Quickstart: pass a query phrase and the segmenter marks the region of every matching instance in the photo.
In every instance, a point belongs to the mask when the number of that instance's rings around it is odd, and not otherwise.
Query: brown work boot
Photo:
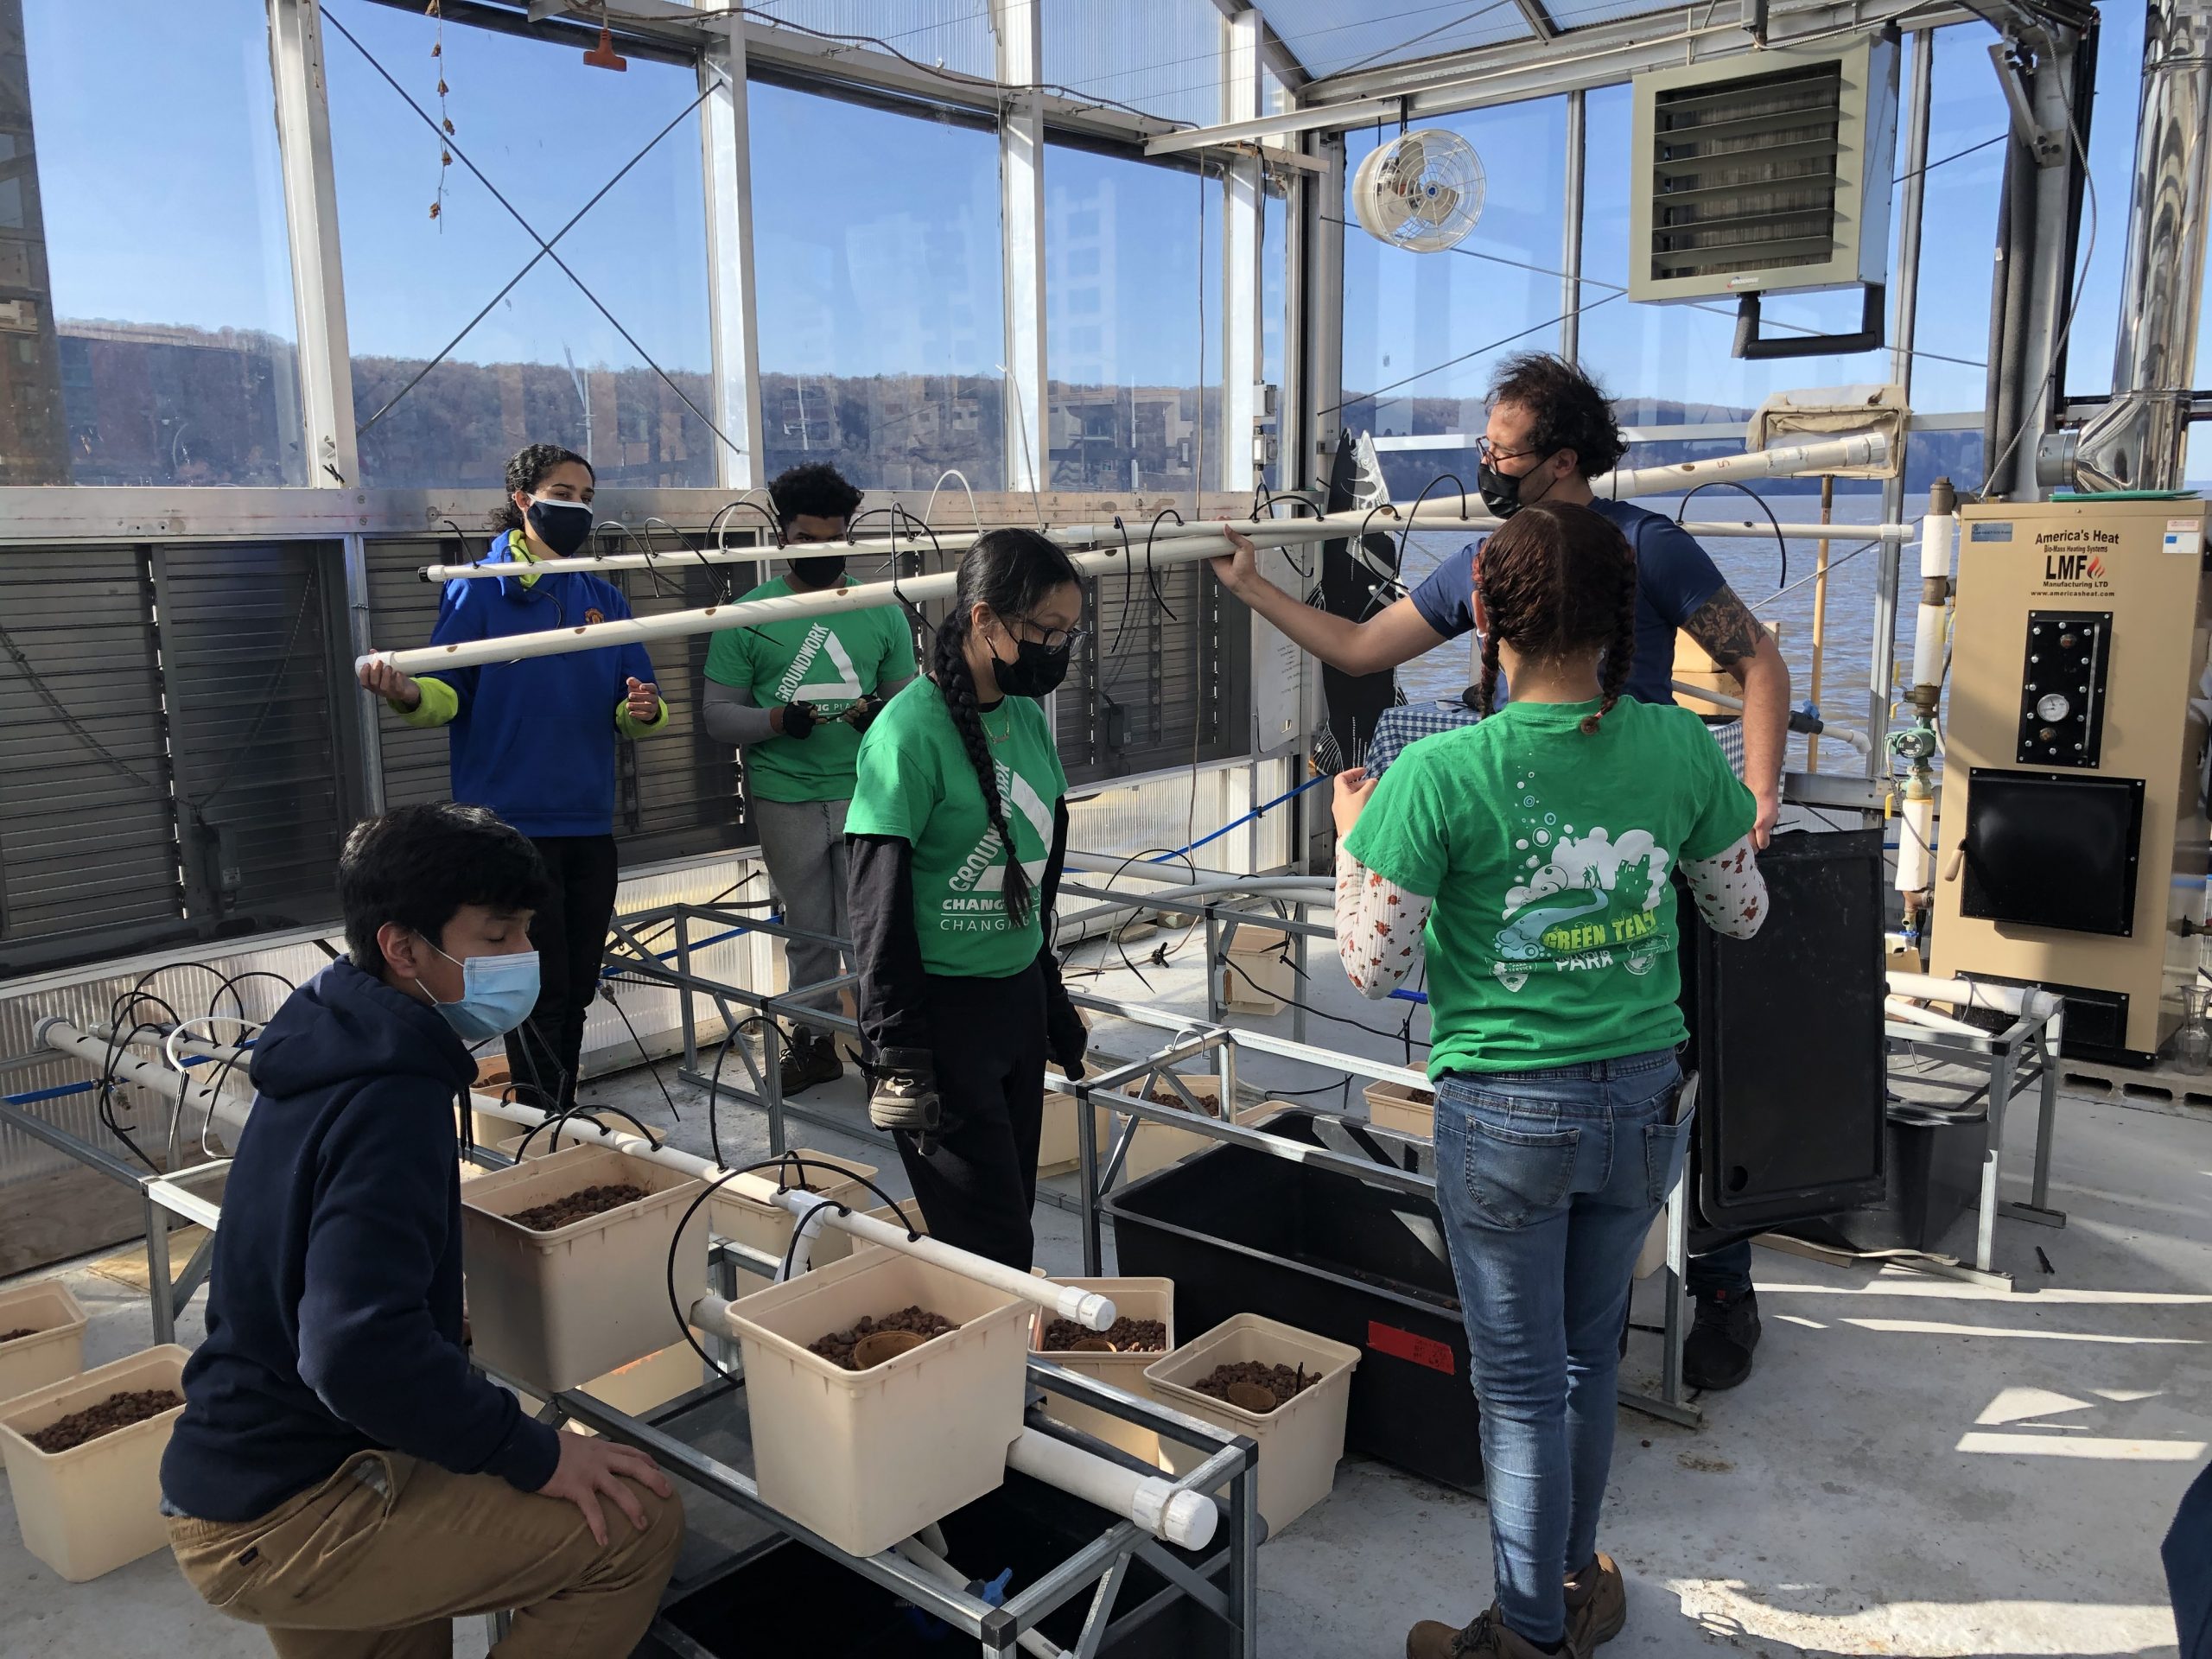
[[[787,1097],[817,1084],[836,1080],[843,1075],[843,1067],[830,1040],[821,1034],[802,1028],[790,1037],[783,1055],[780,1075],[782,1093]]]
[[[1612,1559],[1600,1551],[1580,1572],[1566,1580],[1567,1640],[1573,1659],[1588,1659],[1596,1648],[1618,1635],[1626,1623],[1627,1612],[1624,1580]]]
[[[1438,1621],[1424,1621],[1409,1630],[1406,1648],[1407,1659],[1552,1659],[1547,1650],[1527,1641],[1505,1626],[1495,1603],[1462,1630]]]

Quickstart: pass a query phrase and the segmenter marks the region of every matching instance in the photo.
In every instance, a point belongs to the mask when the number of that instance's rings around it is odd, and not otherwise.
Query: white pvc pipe
[[[79,1032],[64,1018],[49,1017],[39,1021],[34,1030],[34,1042],[107,1069],[118,1081],[142,1085],[168,1099],[180,1100],[178,1071],[135,1053],[127,1046],[111,1054],[111,1043]],[[217,1125],[233,1135],[242,1130],[251,1106],[251,1099],[194,1082],[183,1089],[179,1109],[188,1106],[211,1116]],[[151,1032],[140,1034],[142,1041],[160,1042],[161,1037]]]
[[[1725,695],[1680,680],[1670,680],[1670,689],[1675,692],[1740,715],[1745,708],[1742,699]],[[1871,747],[1866,736],[1849,728],[1827,727],[1824,722],[1818,736],[1842,741],[1863,755],[1871,753]]]
[[[1979,1007],[2044,1020],[2062,1008],[2062,999],[2037,987],[2021,987],[1957,979],[1946,979],[1892,969],[1886,973],[1889,993],[1920,1001],[1934,1001],[1964,1007]]]
[[[1933,887],[1935,874],[1933,849],[1935,831],[1935,801],[1931,796],[1908,794],[1903,803],[1901,816],[1903,830],[1898,845],[1898,860],[1894,887],[1901,893],[1923,893]]]
[[[1885,1011],[1888,1014],[1911,1023],[1948,1033],[1975,1037],[1986,1037],[1992,1034],[1980,1028],[1920,1007],[1893,993],[1885,998]]]
[[[944,1544],[940,1533],[932,1543],[919,1535],[909,1538],[893,1548],[909,1562],[948,1586],[965,1592],[972,1581],[939,1553]],[[1035,1659],[1065,1659],[1065,1651],[1035,1630],[1020,1631],[1016,1644]]]
[[[1951,574],[1957,522],[1955,514],[1930,512],[1923,518],[1921,563],[1923,596],[1917,607],[1910,687],[1937,685],[1942,677],[1946,608],[1942,603],[1929,603],[1927,584],[1940,579],[1948,582]]]
[[[1212,1541],[1218,1520],[1218,1509],[1208,1496],[1179,1489],[1165,1478],[1139,1474],[1045,1433],[1027,1427],[1008,1450],[1008,1466],[1130,1520],[1157,1538],[1185,1548],[1201,1549]]]

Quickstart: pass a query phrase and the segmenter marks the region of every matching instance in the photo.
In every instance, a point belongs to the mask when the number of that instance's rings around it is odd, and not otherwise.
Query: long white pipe
[[[1209,1497],[1178,1488],[1168,1479],[1140,1474],[1033,1429],[1027,1428],[1008,1450],[1008,1466],[1128,1518],[1153,1535],[1186,1549],[1204,1548],[1213,1539],[1219,1511]]]
[[[125,1048],[111,1052],[110,1042],[86,1034],[59,1016],[40,1020],[34,1030],[34,1041],[99,1066],[105,1066],[118,1081],[142,1085],[167,1099],[178,1100],[180,1072]],[[242,1130],[251,1108],[251,1100],[205,1084],[189,1083],[182,1091],[179,1110],[188,1106],[213,1117],[213,1122],[233,1135]],[[142,1033],[143,1040],[160,1042],[158,1033]],[[197,1046],[185,1043],[188,1052]]]
[[[1745,704],[1742,699],[1719,693],[1677,679],[1670,681],[1670,688],[1676,693],[1738,715],[1744,711]],[[1844,742],[1863,755],[1871,753],[1871,745],[1863,734],[1845,728],[1828,728],[1823,723],[1818,734]]]
[[[1908,1022],[1952,1033],[1983,1038],[1990,1033],[1980,1028],[1920,1007],[1901,996],[1892,994],[1885,998],[1885,1013]]]
[[[1979,1007],[2034,1018],[2047,1018],[2063,1006],[2060,998],[2037,987],[2015,986],[1957,979],[1946,979],[1901,970],[1889,970],[1885,977],[1889,994],[1920,1001],[1942,1001],[1959,1007]]]
[[[1014,1295],[1096,1332],[1109,1329],[1117,1316],[1110,1298],[1071,1287],[1061,1287],[925,1236],[910,1242],[905,1231],[856,1212],[847,1216],[825,1209],[820,1224],[837,1227],[868,1242],[882,1244]],[[714,1181],[728,1173],[709,1160],[604,1125],[570,1119],[575,1128],[596,1128],[604,1144],[705,1180]],[[80,1033],[64,1020],[55,1016],[41,1022],[35,1035],[48,1046],[99,1064],[106,1058],[106,1046]],[[480,1094],[471,1094],[471,1105],[475,1111],[531,1128],[553,1116],[537,1109]],[[134,1070],[128,1078],[174,1094],[176,1073],[132,1058],[118,1065],[147,1069],[143,1077]],[[794,1190],[779,1195],[779,1202],[798,1215],[818,1201],[814,1195]],[[222,1097],[242,1128],[248,1103],[225,1094]],[[181,1052],[194,1052],[203,1046],[189,1039],[178,1045]],[[232,1121],[219,1113],[218,1122]]]
[[[1870,433],[1821,442],[1617,472],[1592,480],[1592,493],[1609,499],[1671,493],[1704,483],[1821,473],[1878,463],[1886,458],[1886,439]],[[1376,512],[1363,510],[1317,518],[1270,518],[1239,523],[1237,527],[1256,542],[1274,545],[1336,539],[1361,530],[1402,530],[1408,522],[1485,531],[1499,527],[1476,497],[1432,497],[1402,512],[1395,505]],[[1165,558],[1164,543],[1199,539],[1220,551],[1219,529],[1206,521],[1154,526],[1090,523],[1049,529],[1044,533],[1065,547],[1128,543],[1133,551],[1149,540],[1152,564],[1184,562]],[[746,563],[772,555],[778,549],[728,548],[652,554],[622,554],[562,561],[563,570],[607,570],[681,568],[683,564]],[[893,536],[810,546],[808,556],[843,552],[863,556],[961,545],[955,532],[934,538]],[[1764,521],[1698,521],[1683,526],[1692,534],[1715,537],[1771,536],[1775,526]],[[503,567],[468,564],[423,566],[418,573],[425,581],[483,578],[509,574]],[[1855,532],[1869,538],[1909,539],[1910,526],[1883,524],[1856,528]],[[1783,535],[1809,539],[1834,534],[1835,526],[1784,524]]]
[[[1910,686],[1931,702],[1942,677],[1946,607],[1944,601],[1949,588],[1957,523],[1955,512],[1932,509],[1922,520],[1921,563],[1923,593],[1917,607]]]

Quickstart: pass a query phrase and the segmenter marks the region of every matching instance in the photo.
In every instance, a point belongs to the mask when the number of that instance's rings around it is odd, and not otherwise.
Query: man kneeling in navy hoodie
[[[207,1337],[183,1372],[186,1402],[162,1462],[163,1508],[180,1567],[210,1605],[266,1628],[276,1654],[327,1659],[444,1659],[454,1616],[513,1611],[499,1659],[629,1655],[652,1620],[682,1539],[682,1510],[658,1465],[635,1448],[549,1428],[524,1416],[513,1395],[471,1371],[463,1344],[462,1249],[454,1105],[476,1076],[467,1044],[493,1039],[530,1013],[537,989],[527,928],[548,880],[531,842],[485,809],[441,804],[402,808],[355,827],[340,857],[338,879],[350,953],[292,995],[263,1033],[251,1058],[257,1096],[226,1184],[207,1311]]]

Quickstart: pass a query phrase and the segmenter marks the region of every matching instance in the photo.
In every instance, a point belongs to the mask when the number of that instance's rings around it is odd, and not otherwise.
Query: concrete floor
[[[1731,1649],[1758,1655],[2170,1655],[2176,1652],[2157,1546],[2212,1432],[2212,1120],[2068,1097],[2058,1121],[2052,1201],[2070,1212],[2064,1231],[2000,1222],[1997,1262],[2020,1287],[2009,1295],[1897,1269],[1833,1267],[1763,1248],[1755,1261],[1765,1331],[1756,1375],[1738,1391],[1705,1398],[1706,1427],[1681,1430],[1623,1411],[1603,1544],[1630,1579],[1630,1625],[1611,1650],[1661,1658]],[[1412,1618],[1467,1616],[1491,1599],[1487,1520],[1482,1503],[1359,1459],[1346,1459],[1333,1494],[1262,1553],[1267,1659],[1396,1655]],[[8,1659],[264,1655],[263,1637],[205,1609],[159,1554],[86,1586],[63,1584],[24,1552],[0,1498],[0,1655]],[[63,1274],[93,1313],[87,1363],[111,1359],[149,1340],[142,1295],[79,1264]],[[1203,1004],[1192,948],[1163,969],[1143,963],[1150,990],[1118,966],[1095,986],[1107,995],[1188,1008]],[[896,1159],[881,1138],[794,1125],[792,1141],[882,1164],[885,1186],[904,1196]],[[586,1089],[658,1124],[671,1116],[652,1073],[639,1070]],[[1073,1217],[1039,1206],[1039,1264],[1065,1272],[1079,1265]],[[1400,1014],[1357,1002],[1332,974],[1315,973],[1313,996],[1328,1013],[1394,1028]],[[764,1121],[725,1104],[722,1148],[731,1162],[766,1154]],[[707,1152],[702,1094],[671,1080],[677,1145]],[[1315,1020],[1315,1041],[1378,1056],[1402,1055],[1396,1040]],[[1636,1336],[1624,1376],[1630,1386],[1656,1386],[1657,1339]],[[806,1099],[859,1123],[859,1085],[850,1077]],[[1287,1089],[1333,1080],[1255,1062],[1246,1076]],[[1097,1034],[1110,1052],[1137,1052],[1135,1028],[1109,1020]],[[2033,1129],[2023,1115],[2007,1159],[2024,1172]],[[459,1629],[456,1653],[482,1652],[480,1627]],[[1970,1217],[1946,1243],[1970,1249]],[[183,1319],[181,1341],[198,1337],[196,1308]]]

